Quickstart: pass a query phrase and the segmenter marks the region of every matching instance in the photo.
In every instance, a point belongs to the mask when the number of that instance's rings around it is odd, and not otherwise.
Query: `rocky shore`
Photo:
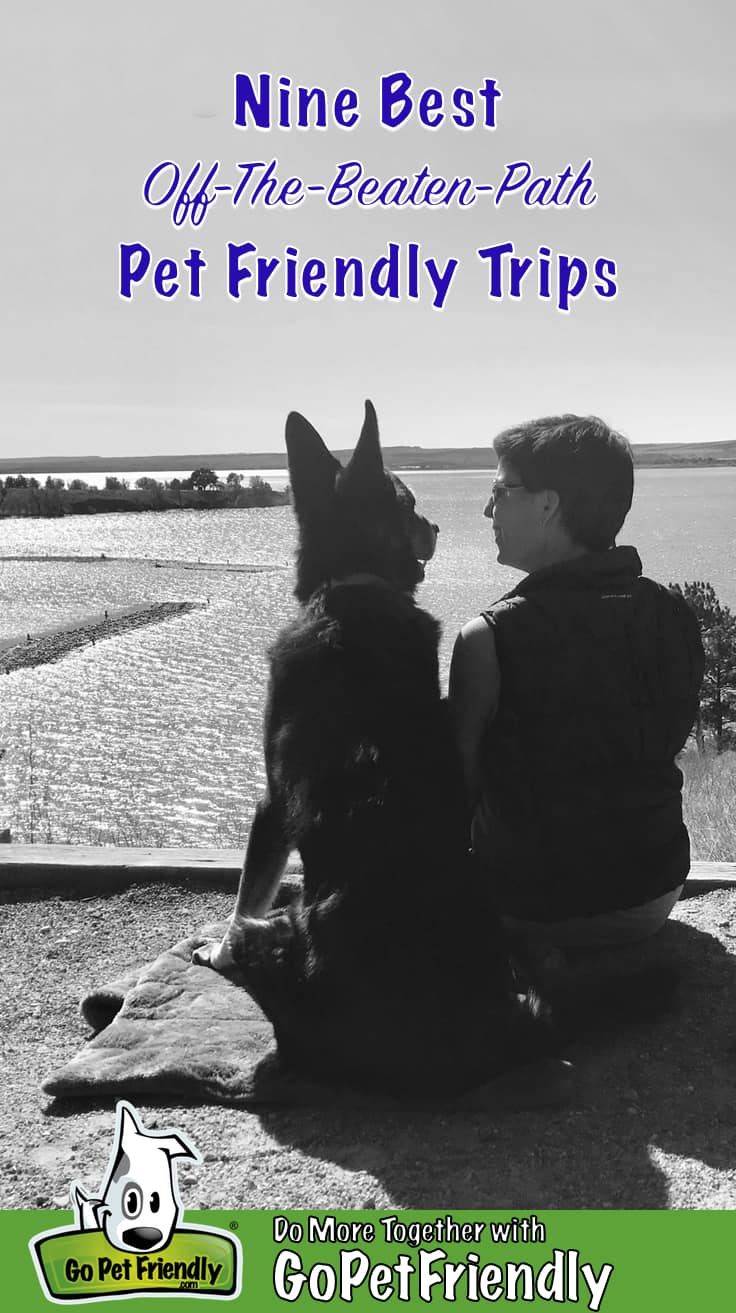
[[[60,628],[38,636],[28,635],[26,642],[9,647],[0,653],[0,673],[8,674],[16,670],[56,662],[75,650],[144,626],[160,622],[205,607],[205,603],[189,601],[174,601],[170,602],[157,602],[145,607],[139,607],[112,614],[106,612],[100,620],[81,625]]]

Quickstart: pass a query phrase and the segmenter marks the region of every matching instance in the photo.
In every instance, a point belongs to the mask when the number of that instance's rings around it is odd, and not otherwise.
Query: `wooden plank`
[[[709,862],[693,861],[681,897],[686,898],[700,895],[715,889],[728,888],[736,888],[736,863],[724,862]]]
[[[50,890],[81,887],[104,890],[131,884],[158,881],[173,882],[195,878],[216,887],[236,889],[243,858],[243,849],[162,848],[154,847],[104,847],[81,845],[16,844],[1,843],[0,848],[0,890],[16,890],[39,887]],[[298,874],[302,867],[294,857],[287,866],[287,876]]]
[[[204,880],[214,886],[235,888],[242,864],[243,850],[214,848],[106,847],[86,845],[61,845],[0,843],[0,889],[19,889],[37,887],[52,889],[81,886],[105,889],[127,884],[157,881],[171,882],[193,878]],[[736,863],[694,861],[682,897],[696,896],[712,889],[736,887]],[[302,871],[298,857],[293,853],[287,868],[287,875],[297,875]]]
[[[11,865],[31,862],[35,865],[52,866],[69,864],[83,866],[102,866],[106,868],[163,866],[198,867],[204,865],[212,865],[227,869],[241,864],[243,849],[141,846],[130,847],[59,844],[16,844],[11,842],[0,847],[0,865]]]

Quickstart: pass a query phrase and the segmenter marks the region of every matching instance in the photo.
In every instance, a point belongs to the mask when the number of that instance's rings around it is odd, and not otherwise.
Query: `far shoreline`
[[[276,451],[110,456],[86,455],[0,458],[0,476],[43,473],[62,476],[66,473],[119,474],[134,471],[155,474],[162,471],[190,471],[199,467],[228,471],[254,472],[265,469],[275,472],[287,471],[286,452],[282,449]],[[383,446],[385,464],[395,471],[418,471],[493,470],[497,462],[490,441],[485,447],[425,448],[418,446]],[[635,466],[639,468],[696,468],[736,466],[736,439],[675,444],[632,444]],[[337,449],[333,453],[338,459],[346,460],[351,452]]]

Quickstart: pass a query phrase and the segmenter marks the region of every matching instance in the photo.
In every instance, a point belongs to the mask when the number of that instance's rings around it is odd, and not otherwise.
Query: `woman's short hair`
[[[589,550],[605,550],[612,546],[630,508],[633,495],[633,458],[629,441],[597,417],[566,414],[533,420],[504,430],[494,440],[493,445],[498,457],[509,461],[528,491],[555,490],[559,496],[562,522],[575,543]]]

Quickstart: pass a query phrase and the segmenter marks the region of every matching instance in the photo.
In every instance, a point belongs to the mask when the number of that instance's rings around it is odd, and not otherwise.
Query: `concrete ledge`
[[[158,848],[154,847],[100,847],[92,846],[0,843],[0,890],[8,890],[40,887],[51,891],[80,887],[104,889],[154,881],[172,882],[194,877],[216,887],[235,889],[243,860],[243,849]],[[736,863],[710,862],[693,862],[682,897],[692,897],[714,889],[736,887]],[[297,876],[301,870],[299,859],[294,853],[287,866],[287,876]]]

